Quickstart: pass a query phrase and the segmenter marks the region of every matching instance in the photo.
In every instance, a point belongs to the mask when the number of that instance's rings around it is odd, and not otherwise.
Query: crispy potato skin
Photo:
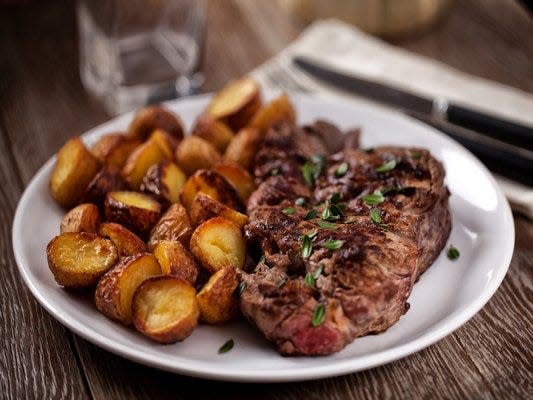
[[[102,276],[96,288],[95,295],[95,301],[97,309],[108,317],[127,325],[131,323],[132,300],[135,290],[147,279],[153,276],[161,274],[161,269],[154,255],[147,253],[139,253],[139,254],[121,259],[118,264]]]
[[[176,277],[166,275],[149,278],[136,290],[132,304],[133,323],[137,330],[155,341],[166,344],[184,340],[191,334],[198,324],[199,310],[196,298],[196,291],[188,282]]]
[[[245,77],[238,80],[232,81],[221,90],[212,100],[206,111],[206,114],[227,124],[233,131],[237,131],[247,125],[250,120],[262,105],[259,84],[249,77]]]
[[[246,252],[246,245],[240,229],[232,222],[222,217],[215,217],[203,223],[196,228],[191,237],[190,246],[191,251],[202,266],[209,272],[214,273],[223,267],[228,265],[238,269],[242,269],[244,265]]]
[[[246,127],[239,131],[233,138],[227,147],[224,156],[224,161],[228,163],[234,163],[238,164],[247,170],[251,168],[257,152],[263,140],[261,133],[257,128],[252,128]]]
[[[176,149],[175,158],[178,165],[187,175],[191,175],[196,171],[200,169],[208,169],[217,163],[222,162],[222,157],[213,145],[207,141],[197,136],[189,136],[182,140]]]
[[[135,148],[141,144],[141,141],[136,139],[129,139],[120,133],[112,133],[101,137],[91,148],[90,151],[102,164],[113,165],[118,168],[122,168],[128,157]]]
[[[223,153],[234,135],[233,131],[225,124],[207,115],[203,115],[198,118],[192,131],[192,134],[201,138],[212,144],[220,153]]]
[[[151,166],[169,158],[165,152],[157,142],[153,140],[148,140],[134,150],[128,158],[122,170],[122,174],[131,190],[139,190],[142,181],[148,170]]]
[[[72,209],[62,218],[60,226],[60,233],[77,232],[97,233],[100,222],[100,213],[98,208],[95,204],[85,203],[77,206]]]
[[[151,166],[148,170],[144,178],[140,187],[141,191],[152,195],[163,204],[167,205],[178,202],[181,190],[185,183],[187,178],[183,171],[175,164],[167,160]]]
[[[179,204],[172,204],[159,220],[152,230],[149,238],[148,245],[150,249],[153,249],[159,240],[172,240],[181,242],[184,246],[188,247],[190,238],[193,231],[189,217],[184,207]]]
[[[179,117],[172,113],[164,107],[158,105],[154,105],[139,110],[130,124],[127,131],[127,137],[141,140],[145,140],[155,129],[162,129],[174,137],[178,140],[183,139],[183,125]]]
[[[213,170],[223,176],[236,190],[244,203],[246,204],[252,192],[256,190],[256,185],[250,173],[238,164],[232,163],[222,163],[213,167]]]
[[[244,206],[242,201],[234,187],[221,175],[216,172],[209,170],[199,170],[189,178],[183,187],[180,198],[182,203],[186,209],[189,209],[197,193],[202,193],[222,203],[231,208],[238,210],[243,210]]]
[[[134,255],[140,253],[144,253],[148,252],[148,247],[138,236],[125,227],[116,223],[108,222],[100,225],[99,234],[110,239],[113,242],[119,253],[120,257],[125,257]]]
[[[200,192],[195,197],[189,209],[189,215],[193,226],[197,226],[206,221],[217,216],[223,217],[235,223],[241,230],[248,221],[248,216],[226,206],[218,201],[213,199],[208,196],[203,194]]]
[[[236,297],[235,292],[238,286],[238,281],[236,269],[230,266],[225,266],[212,275],[208,281],[196,296],[199,304],[201,319],[210,324],[222,323],[230,320],[236,317],[239,312],[239,303]]]
[[[111,241],[100,237],[93,233],[79,232],[71,232],[58,235],[50,241],[47,247],[47,255],[48,265],[57,283],[62,286],[69,288],[85,288],[94,286],[103,274],[113,266],[118,258],[117,250]]]
[[[283,94],[274,100],[273,100],[262,108],[258,110],[251,120],[249,126],[256,128],[260,131],[262,138],[266,134],[267,130],[274,125],[282,121],[286,121],[292,124],[296,123],[296,114],[294,109],[287,94]]]
[[[67,141],[58,152],[55,166],[50,179],[49,186],[52,197],[64,208],[71,208],[79,203],[88,185],[97,173],[100,167],[99,162],[86,148],[78,136]]]
[[[108,193],[105,202],[105,215],[107,220],[111,222],[115,222],[123,225],[141,237],[146,237],[159,218],[161,213],[161,205],[154,199],[148,195],[136,192],[126,192],[121,191]],[[137,201],[137,199],[147,203],[141,207]]]
[[[105,200],[108,192],[125,190],[127,186],[120,173],[120,169],[112,164],[108,164],[103,166],[96,176],[92,180],[87,187],[83,198],[84,202],[93,203],[103,210]]]
[[[161,129],[155,129],[151,134],[148,139],[157,143],[161,148],[165,154],[166,158],[172,161],[174,154],[174,152],[177,146],[178,140],[174,137],[169,134],[165,131]]]
[[[178,241],[162,240],[157,242],[153,250],[153,253],[159,262],[163,274],[175,276],[185,280],[194,286],[198,278],[199,268],[192,254]]]

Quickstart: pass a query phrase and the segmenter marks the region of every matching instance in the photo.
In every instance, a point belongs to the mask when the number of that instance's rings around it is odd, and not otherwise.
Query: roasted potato
[[[220,323],[228,321],[236,317],[239,312],[239,304],[235,292],[238,286],[237,272],[235,268],[231,266],[225,266],[214,273],[196,296],[199,304],[201,319],[206,322],[212,324]]]
[[[62,218],[60,226],[60,233],[79,232],[97,233],[100,222],[100,213],[98,208],[95,204],[85,203],[77,206],[72,209]]]
[[[128,128],[127,137],[141,140],[145,140],[154,130],[161,129],[167,132],[178,140],[183,139],[183,126],[180,118],[163,107],[158,105],[146,107],[138,111]]]
[[[141,141],[137,139],[132,139],[126,138],[122,133],[113,133],[101,137],[90,149],[91,153],[103,164],[113,165],[118,168],[122,168],[128,157],[135,148],[141,144]]]
[[[221,175],[216,172],[202,169],[198,171],[188,179],[183,188],[180,196],[181,202],[188,211],[197,193],[202,193],[234,209],[241,210],[244,208],[242,201],[233,186]]]
[[[203,115],[198,118],[192,131],[192,135],[197,136],[209,142],[222,154],[231,140],[234,134],[230,128],[225,124],[207,115]]]
[[[148,140],[155,141],[161,148],[165,154],[168,160],[172,160],[174,156],[174,152],[177,146],[178,140],[174,137],[169,134],[165,131],[161,129],[155,129],[151,134]]]
[[[201,138],[196,136],[189,136],[182,140],[176,149],[175,158],[178,165],[187,175],[191,175],[196,171],[200,169],[208,169],[217,163],[222,162],[222,157],[220,154],[212,144]]]
[[[183,171],[173,163],[167,160],[151,166],[148,170],[144,178],[140,187],[141,191],[152,195],[163,204],[175,203],[179,201],[179,196],[182,188],[186,182],[187,178]]]
[[[111,241],[92,233],[80,232],[70,232],[61,234],[50,241],[47,247],[47,255],[48,265],[57,283],[62,286],[69,288],[83,288],[90,287],[96,284],[102,275],[114,265],[118,258],[117,250]]]
[[[196,228],[191,237],[190,246],[192,252],[201,265],[208,271],[214,273],[227,265],[240,269],[244,266],[246,251],[245,242],[239,227],[232,222],[222,217],[215,217],[203,223]]]
[[[249,126],[256,128],[260,131],[262,138],[264,136],[270,127],[282,121],[286,121],[294,124],[296,120],[296,116],[295,111],[288,96],[285,93],[258,110],[251,120]]]
[[[247,170],[251,167],[257,152],[263,140],[259,130],[255,128],[246,127],[240,130],[233,138],[227,147],[224,156],[224,161],[230,163],[235,163],[240,165]]]
[[[139,190],[141,183],[149,168],[153,165],[170,158],[155,140],[148,140],[133,151],[128,158],[122,170],[122,173],[131,190]]]
[[[251,118],[261,106],[260,87],[252,78],[247,77],[231,82],[227,85],[217,94],[213,98],[206,111],[206,114],[227,124],[232,130],[236,131],[247,125]]]
[[[198,303],[196,299],[196,290],[186,281],[176,277],[164,275],[150,278],[141,284],[135,293],[132,304],[133,323],[137,330],[155,341],[166,344],[183,340],[190,335],[198,324],[199,312]]]
[[[247,223],[248,219],[247,215],[243,214],[200,192],[195,197],[189,209],[189,215],[192,225],[196,226],[208,220],[217,216],[223,217],[231,221],[241,228]]]
[[[251,194],[256,188],[255,182],[250,173],[238,164],[230,163],[222,163],[213,167],[213,170],[223,176],[236,190],[243,202],[246,204]]]
[[[159,240],[172,240],[181,242],[184,246],[188,247],[190,238],[193,231],[188,214],[182,205],[178,204],[172,204],[159,220],[152,230],[149,238],[148,245],[150,249],[153,249]]]
[[[138,236],[122,225],[116,223],[108,222],[100,225],[99,234],[110,239],[118,250],[119,256],[123,257],[130,256],[140,253],[144,253],[148,252],[148,247]]]
[[[140,253],[133,256],[122,258],[117,265],[102,276],[96,288],[95,295],[95,300],[98,310],[108,317],[127,325],[131,324],[132,302],[133,296],[137,288],[147,279],[153,276],[161,274],[161,269],[154,255],[147,253]]]
[[[107,221],[119,223],[130,229],[137,234],[144,238],[148,234],[159,218],[162,210],[160,203],[148,195],[136,192],[124,191],[108,192],[105,203],[105,214]]]
[[[108,192],[125,190],[127,185],[126,184],[120,173],[120,169],[112,164],[108,164],[103,166],[101,170],[97,174],[88,185],[82,201],[96,204],[101,209],[103,209],[104,203]]]
[[[199,268],[192,254],[178,241],[162,240],[157,242],[153,250],[153,253],[159,262],[163,274],[175,276],[185,280],[194,286],[198,277]]]
[[[98,171],[100,166],[98,161],[86,148],[78,136],[67,141],[58,152],[55,166],[50,179],[49,185],[52,197],[63,207],[70,208],[78,204],[85,192],[86,188]]]

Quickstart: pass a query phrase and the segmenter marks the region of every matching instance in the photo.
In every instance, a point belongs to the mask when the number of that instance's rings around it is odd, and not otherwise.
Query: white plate
[[[26,189],[18,205],[13,226],[13,248],[20,272],[37,300],[60,322],[85,339],[114,353],[144,364],[182,374],[220,380],[264,382],[307,380],[344,374],[380,365],[416,352],[448,335],[477,313],[494,293],[505,276],[512,255],[514,243],[514,226],[511,212],[507,202],[490,174],[483,165],[461,146],[431,128],[396,113],[380,111],[366,106],[326,101],[304,96],[292,96],[300,123],[309,122],[318,117],[330,119],[344,128],[359,126],[363,128],[363,146],[386,144],[426,146],[446,167],[453,226],[449,242],[462,252],[458,261],[450,261],[443,252],[415,286],[409,300],[411,307],[398,323],[382,334],[358,339],[339,353],[325,357],[288,358],[280,356],[258,332],[244,322],[237,322],[222,326],[199,326],[185,342],[169,345],[158,345],[133,330],[112,321],[97,312],[91,301],[63,290],[55,283],[47,266],[45,247],[58,230],[63,211],[54,202],[48,193],[48,182],[55,159],[50,160],[39,170]],[[181,116],[188,127],[206,104],[208,97],[203,96],[167,103],[170,108]],[[87,144],[104,134],[111,131],[123,130],[131,119],[130,114],[115,119],[92,130],[83,136]],[[231,337],[236,343],[232,351],[219,356],[218,348]]]

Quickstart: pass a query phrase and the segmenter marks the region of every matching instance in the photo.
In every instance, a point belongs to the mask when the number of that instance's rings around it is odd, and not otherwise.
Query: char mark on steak
[[[358,139],[342,151],[332,154],[344,146],[337,140],[326,146],[328,131],[336,138],[340,130],[325,123],[317,123],[303,128],[280,125],[269,131],[255,161],[255,177],[260,184],[248,202],[249,223],[244,227],[246,239],[251,248],[260,248],[263,257],[252,273],[242,275],[247,284],[240,299],[242,313],[285,355],[324,355],[339,351],[356,337],[385,330],[395,323],[408,308],[407,301],[415,282],[440,253],[449,235],[451,223],[448,205],[449,192],[443,182],[445,173],[442,165],[426,150],[416,148],[382,147],[369,151],[354,149]],[[311,240],[311,254],[302,253],[304,235]],[[323,320],[316,322],[317,313],[323,308],[325,312]],[[279,172],[272,177],[272,169]]]

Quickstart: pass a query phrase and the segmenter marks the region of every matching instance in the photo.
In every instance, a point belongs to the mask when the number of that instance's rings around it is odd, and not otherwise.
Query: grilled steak
[[[250,247],[263,256],[251,274],[242,273],[246,285],[240,300],[242,313],[285,355],[326,355],[340,350],[356,337],[385,330],[398,321],[408,308],[407,300],[415,282],[439,254],[447,240],[451,227],[448,203],[449,192],[443,182],[445,173],[441,164],[424,149],[385,147],[365,151],[356,149],[358,132],[354,132],[349,148],[331,155],[342,147],[336,139],[333,146],[326,145],[326,135],[316,134],[325,127],[315,124],[310,128],[281,125],[267,132],[264,145],[256,157],[255,176],[260,185],[248,202],[249,223],[245,227],[245,235]],[[327,126],[328,134],[339,135],[331,126]]]

